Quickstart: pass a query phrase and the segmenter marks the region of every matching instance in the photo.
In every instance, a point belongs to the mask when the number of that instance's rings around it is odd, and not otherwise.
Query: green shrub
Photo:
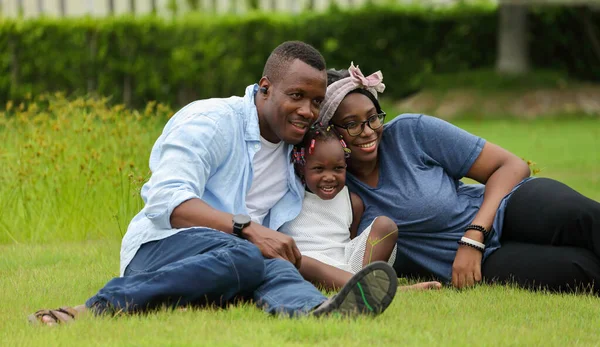
[[[385,7],[369,7],[346,11],[335,8],[326,13],[306,13],[299,15],[252,12],[245,16],[212,16],[197,14],[171,20],[154,17],[111,17],[107,18],[8,20],[0,20],[0,94],[0,103],[50,91],[111,96],[112,102],[141,107],[151,100],[157,100],[177,107],[194,99],[242,94],[245,86],[257,81],[261,74],[264,62],[272,49],[284,40],[298,39],[312,44],[324,54],[329,67],[347,68],[352,60],[368,73],[381,69],[384,73],[388,96],[398,97],[419,89],[431,75],[493,67],[496,57],[497,14],[493,8],[464,6],[433,12],[417,8]],[[534,67],[567,72],[576,77],[600,81],[600,67],[577,19],[578,9],[539,8],[531,12],[531,54]],[[592,19],[600,19],[597,13]]]

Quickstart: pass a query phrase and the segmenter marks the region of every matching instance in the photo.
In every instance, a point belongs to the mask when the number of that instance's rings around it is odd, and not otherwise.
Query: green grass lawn
[[[108,280],[117,274],[119,242],[109,241],[63,243],[51,245],[0,245],[0,290],[3,300],[0,312],[2,345],[124,345],[247,345],[266,346],[315,344],[331,346],[399,345],[467,345],[471,344],[496,345],[596,345],[600,320],[598,298],[584,295],[555,295],[529,292],[511,288],[482,286],[461,292],[451,289],[432,292],[399,293],[392,305],[383,315],[373,319],[346,320],[338,319],[279,319],[268,316],[261,311],[250,306],[237,307],[226,311],[207,310],[162,312],[141,316],[110,318],[85,318],[69,326],[50,328],[29,326],[25,319],[28,314],[42,307],[50,307],[83,302]]]
[[[150,149],[166,119],[160,107],[136,113],[85,100],[69,103],[59,98],[40,110],[30,105],[0,114],[0,249],[0,322],[0,340],[3,345],[202,345],[302,345],[311,344],[343,346],[400,344],[407,345],[443,344],[452,345],[596,345],[600,323],[600,300],[589,295],[561,295],[529,292],[509,287],[480,286],[470,290],[458,291],[448,288],[433,292],[399,293],[389,310],[375,319],[344,320],[340,319],[276,319],[249,305],[223,310],[162,311],[144,316],[108,318],[85,318],[69,326],[54,328],[31,327],[25,317],[36,310],[82,303],[105,283],[118,274],[120,238],[129,220],[140,209],[139,188],[148,175],[147,162]],[[586,119],[523,121],[461,121],[456,124],[512,151],[525,159],[535,162],[541,176],[559,179],[595,200],[600,200],[600,120]]]
[[[536,176],[553,178],[563,182],[596,201],[600,201],[600,119],[572,119],[570,120],[545,120],[529,121],[507,120],[481,121],[459,121],[454,123],[465,129],[507,149],[525,159],[534,162],[533,168],[541,170]]]

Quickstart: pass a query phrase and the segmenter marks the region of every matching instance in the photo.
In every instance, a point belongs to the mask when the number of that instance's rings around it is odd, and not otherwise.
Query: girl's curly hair
[[[324,125],[319,122],[312,124],[302,141],[302,142],[294,146],[292,154],[292,161],[297,168],[305,165],[306,160],[305,156],[312,154],[317,142],[324,142],[330,140],[338,140],[344,149],[346,159],[349,157],[350,151],[345,142],[332,125]]]

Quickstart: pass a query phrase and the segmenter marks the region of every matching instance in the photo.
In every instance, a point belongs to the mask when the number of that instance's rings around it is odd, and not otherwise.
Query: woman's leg
[[[559,247],[547,245],[542,245],[509,241],[502,244],[502,247],[490,255],[482,266],[482,273],[485,281],[489,283],[508,283],[515,284],[521,287],[531,289],[545,289],[558,292],[600,292],[600,285],[593,286],[600,278],[600,260],[591,251],[582,248],[565,246]]]
[[[501,241],[513,241],[560,246],[572,246],[586,248],[592,251],[596,256],[600,256],[600,203],[586,197],[560,182],[545,178],[538,178],[527,182],[512,194],[506,209]]]
[[[600,282],[600,204],[584,196],[560,182],[545,178],[537,178],[526,183],[513,193],[506,208],[501,241],[502,247],[491,255],[482,266],[483,276],[488,280],[511,281],[526,287],[544,286],[552,290],[569,291],[577,287],[590,287]]]

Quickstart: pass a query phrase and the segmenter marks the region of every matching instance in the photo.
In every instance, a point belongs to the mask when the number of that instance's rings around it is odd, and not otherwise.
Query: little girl
[[[356,194],[350,192],[345,184],[346,164],[349,149],[333,127],[317,123],[310,128],[302,143],[294,148],[293,156],[296,172],[306,185],[305,195],[302,209],[298,217],[282,226],[279,230],[294,238],[297,245],[303,256],[300,271],[307,280],[330,289],[342,287],[352,275],[373,261],[387,261],[392,265],[395,259],[398,230],[394,222],[386,217],[379,217],[357,237],[357,230],[364,208],[362,201]]]

